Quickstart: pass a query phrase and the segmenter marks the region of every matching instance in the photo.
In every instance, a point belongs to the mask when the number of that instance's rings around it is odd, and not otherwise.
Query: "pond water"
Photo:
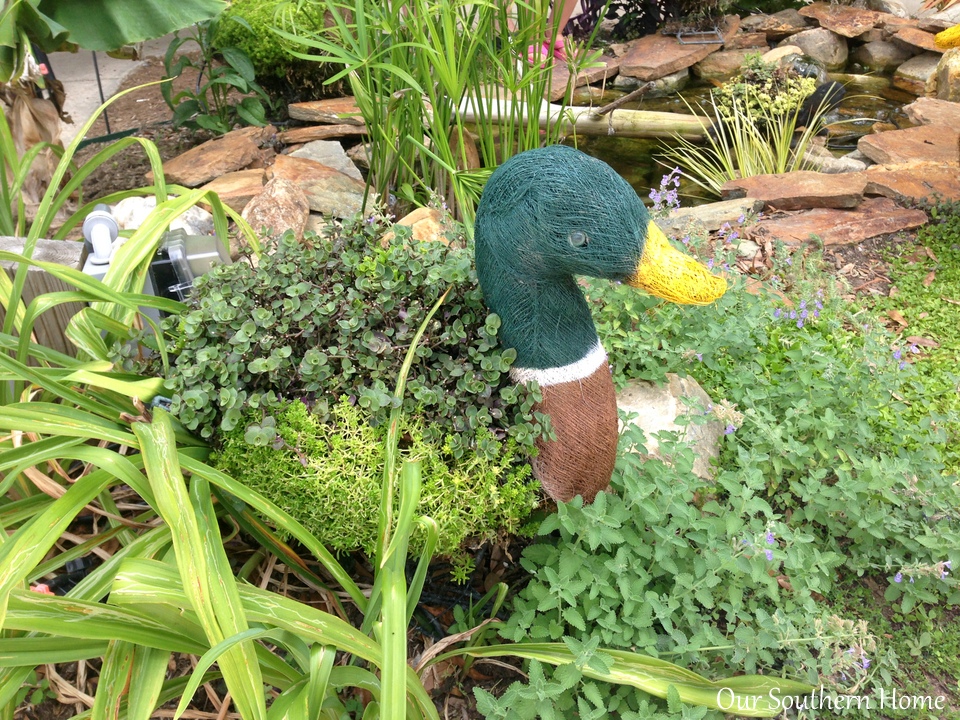
[[[886,130],[912,126],[901,108],[915,100],[915,96],[893,87],[890,76],[845,73],[829,74],[829,79],[843,84],[847,93],[839,107],[828,115],[829,128],[828,147],[838,157],[855,150],[859,138],[873,131],[876,124],[881,122]],[[662,149],[666,141],[659,139],[642,139],[613,136],[580,136],[577,146],[585,152],[608,163],[635,188],[642,199],[647,200],[651,188],[659,187],[661,179],[675,164],[662,159]],[[689,84],[680,94],[656,98],[645,98],[640,101],[624,105],[624,109],[670,112],[689,114],[687,103],[694,108],[700,105],[709,106],[710,84],[697,82]],[[695,205],[713,201],[696,184],[683,180],[680,191],[685,205]],[[593,105],[605,105],[626,93],[610,89],[600,99],[594,98]],[[589,99],[585,97],[579,104],[589,104]]]

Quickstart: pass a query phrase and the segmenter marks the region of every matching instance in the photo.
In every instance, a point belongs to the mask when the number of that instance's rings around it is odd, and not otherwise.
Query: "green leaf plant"
[[[636,687],[672,701],[717,707],[732,696],[753,716],[773,716],[777,710],[762,701],[771,680],[747,675],[715,683],[679,667],[628,652],[580,648],[575,641],[556,643],[468,644],[476,629],[455,636],[413,668],[407,654],[407,628],[420,596],[437,538],[436,522],[415,512],[421,484],[419,460],[401,461],[398,451],[405,387],[423,333],[447,295],[440,295],[413,338],[398,377],[387,434],[372,586],[367,594],[331,552],[282,509],[206,462],[210,450],[161,407],[148,406],[158,386],[154,379],[118,372],[106,353],[112,344],[123,342],[142,305],[177,313],[180,304],[140,294],[144,269],[171,219],[201,198],[212,204],[219,229],[226,225],[225,211],[212,194],[184,191],[181,197],[163,201],[123,247],[103,282],[52,265],[43,267],[75,288],[69,299],[88,301],[87,326],[74,327],[78,357],[55,352],[27,340],[30,320],[64,298],[62,292],[41,297],[15,313],[20,291],[4,296],[9,327],[0,333],[0,379],[6,392],[0,403],[0,524],[0,707],[5,718],[13,717],[21,686],[34,681],[37,666],[100,658],[100,678],[89,717],[147,720],[161,704],[176,701],[182,714],[198,685],[222,678],[236,711],[244,718],[342,718],[357,708],[354,689],[365,691],[364,718],[440,718],[420,676],[431,665],[453,655],[509,655],[568,668],[565,672]],[[320,588],[331,587],[330,612],[246,582],[231,562],[222,528],[243,528],[296,572]],[[38,582],[93,551],[102,560],[61,598],[41,593]],[[173,654],[200,657],[193,676],[166,677]],[[416,526],[426,535],[409,581],[405,573],[409,542]],[[252,507],[313,558],[309,563],[249,513]],[[92,514],[99,519],[86,539],[68,532],[79,518]],[[49,209],[58,190],[55,183],[41,206]],[[778,683],[787,692],[803,692],[807,686]],[[26,255],[9,257],[24,266],[35,263]]]

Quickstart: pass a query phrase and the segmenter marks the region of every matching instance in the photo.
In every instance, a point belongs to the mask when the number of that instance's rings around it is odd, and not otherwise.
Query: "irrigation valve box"
[[[230,264],[231,260],[224,244],[216,236],[187,235],[183,229],[177,229],[167,233],[151,265],[149,274],[152,281],[154,294],[180,301],[185,300],[193,286],[194,279],[210,270],[215,264]]]

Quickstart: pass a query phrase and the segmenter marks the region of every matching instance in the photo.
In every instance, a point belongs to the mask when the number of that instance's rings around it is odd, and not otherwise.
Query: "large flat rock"
[[[896,32],[893,40],[921,50],[941,53],[944,51],[937,46],[934,40],[935,36],[933,33],[926,32],[917,28],[907,27],[903,27]]]
[[[932,200],[935,194],[946,200],[960,200],[960,167],[955,163],[912,162],[903,165],[891,166],[874,165],[866,170],[865,194],[907,200],[915,202]]]
[[[256,169],[243,170],[227,173],[204,185],[202,189],[215,191],[222,202],[237,212],[242,212],[249,201],[263,190],[265,179],[265,171],[261,168]]]
[[[927,222],[927,215],[923,210],[901,208],[890,198],[870,198],[865,200],[855,209],[834,209],[822,208],[807,210],[761,221],[754,227],[752,235],[756,240],[758,236],[780,240],[789,244],[797,244],[809,241],[816,236],[825,245],[854,244],[881,235],[919,227]]]
[[[943,163],[956,163],[958,159],[958,139],[960,139],[960,126],[936,125],[925,125],[864,136],[858,141],[858,149],[872,161],[882,165],[897,165],[915,161],[925,161]]]
[[[926,97],[921,97],[903,108],[908,118],[913,122],[920,124],[944,125],[948,127],[960,127],[960,103]]]
[[[719,43],[698,45],[694,44],[681,44],[676,37],[657,33],[645,36],[634,42],[620,64],[620,74],[646,81],[654,80],[690,67],[723,46]],[[734,36],[739,26],[739,17],[733,15],[726,18],[722,33],[725,40]]]
[[[363,125],[364,122],[354,97],[347,96],[340,98],[332,98],[314,101],[292,103],[288,105],[289,118],[318,123]]]
[[[163,170],[167,182],[179,184],[188,187],[199,187],[224,174],[246,168],[260,158],[259,146],[249,133],[234,131],[195,147],[163,164]],[[148,182],[152,182],[152,171],[147,176]]]
[[[857,37],[875,27],[884,13],[871,10],[843,5],[817,2],[799,9],[799,15],[817,20],[820,26],[844,37],[851,38]]]
[[[340,218],[350,217],[361,210],[365,185],[360,182],[337,170],[325,166],[308,158],[300,158],[278,155],[275,163],[268,171],[268,178],[281,177],[300,186],[307,198],[311,210],[329,216]]]
[[[851,173],[829,174],[811,171],[800,171],[780,174],[754,176],[726,182],[721,190],[723,199],[748,197],[763,201],[764,205],[781,210],[795,210],[817,208],[854,208],[863,200],[865,179],[861,173],[855,172]]]

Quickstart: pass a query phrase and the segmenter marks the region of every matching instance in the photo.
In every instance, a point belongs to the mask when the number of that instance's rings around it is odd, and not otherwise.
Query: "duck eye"
[[[588,245],[589,239],[583,231],[574,231],[569,234],[568,239],[569,244],[573,247],[585,247]]]

